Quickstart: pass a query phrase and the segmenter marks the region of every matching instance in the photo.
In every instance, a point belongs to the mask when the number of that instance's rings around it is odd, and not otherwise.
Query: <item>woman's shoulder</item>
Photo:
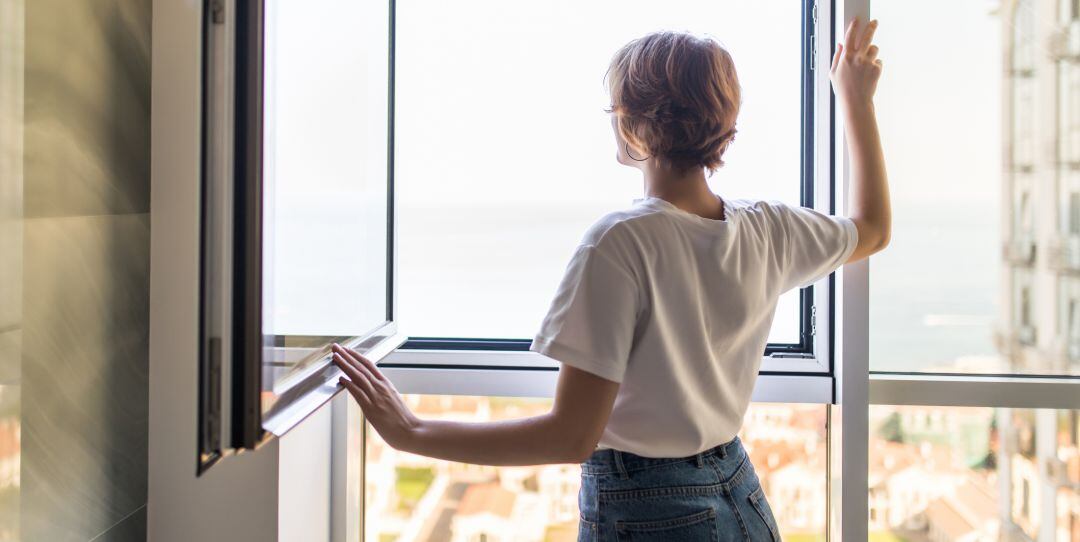
[[[739,230],[759,242],[773,242],[777,239],[783,237],[786,229],[784,224],[791,213],[792,205],[782,201],[773,199],[753,199],[743,198],[737,199],[725,200],[731,209],[730,213],[740,225]]]
[[[640,229],[660,214],[657,210],[639,205],[633,207],[609,212],[594,221],[586,231],[580,244],[596,247],[629,241],[640,234]]]
[[[725,204],[730,208],[746,214],[772,216],[785,211],[791,206],[779,200],[773,199],[731,198],[724,198]]]

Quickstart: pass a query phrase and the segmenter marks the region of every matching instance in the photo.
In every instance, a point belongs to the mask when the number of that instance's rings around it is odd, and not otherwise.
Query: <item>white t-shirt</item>
[[[725,220],[711,220],[684,211],[660,198],[637,199],[633,208],[605,215],[588,230],[571,260],[531,349],[558,361],[621,384],[599,447],[617,449],[648,457],[685,457],[731,440],[738,432],[752,393],[780,294],[822,279],[845,262],[857,245],[857,231],[852,220],[778,202],[725,200]]]

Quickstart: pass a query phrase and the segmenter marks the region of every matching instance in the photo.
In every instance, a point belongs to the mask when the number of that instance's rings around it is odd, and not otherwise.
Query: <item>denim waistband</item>
[[[714,455],[722,459],[726,458],[730,455],[742,452],[743,448],[737,435],[731,440],[696,454],[684,457],[670,458],[656,458],[640,456],[635,454],[614,449],[603,449],[595,451],[581,466],[583,474],[601,474],[618,473],[623,474],[627,472],[652,468],[661,465],[679,462],[696,462],[700,467],[704,462],[705,458]]]

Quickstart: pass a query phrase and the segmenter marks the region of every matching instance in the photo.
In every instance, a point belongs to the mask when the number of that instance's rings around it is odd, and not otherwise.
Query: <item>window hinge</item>
[[[211,16],[211,21],[215,24],[224,24],[224,6],[225,0],[209,0]]]
[[[777,359],[814,359],[814,355],[806,353],[798,352],[774,352],[769,355],[770,358]]]
[[[810,330],[810,336],[816,336],[817,327],[816,324],[816,306],[811,306]]]
[[[818,11],[818,7],[817,2],[814,2],[811,12],[810,59],[810,70],[812,71],[816,70],[817,55],[817,33]]]

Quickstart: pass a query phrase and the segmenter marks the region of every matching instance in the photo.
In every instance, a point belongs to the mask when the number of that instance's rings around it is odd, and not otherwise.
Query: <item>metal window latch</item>
[[[816,336],[817,329],[816,322],[816,306],[811,306],[810,327],[810,332],[811,336]]]
[[[211,21],[215,24],[224,24],[224,14],[225,8],[224,4],[225,0],[209,0],[209,5],[211,16]]]

